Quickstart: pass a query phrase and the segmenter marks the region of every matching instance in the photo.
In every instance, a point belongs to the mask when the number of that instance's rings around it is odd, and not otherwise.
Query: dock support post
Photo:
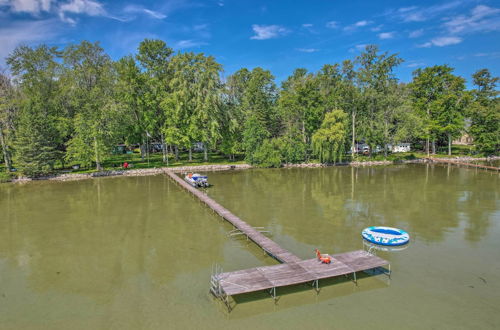
[[[313,287],[314,287],[317,294],[319,293],[319,280],[317,279],[318,280],[314,280],[313,283]]]
[[[276,303],[276,287],[272,287],[274,288],[270,289],[269,293],[273,298]]]
[[[354,282],[356,285],[357,286],[358,286],[356,274],[356,272],[353,273],[354,278]]]

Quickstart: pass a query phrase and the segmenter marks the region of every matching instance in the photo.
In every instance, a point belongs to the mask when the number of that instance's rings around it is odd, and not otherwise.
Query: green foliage
[[[325,105],[322,98],[319,87],[319,80],[312,74],[308,74],[305,69],[297,69],[292,76],[287,79],[283,84],[279,100],[280,115],[288,132],[293,131],[301,133],[303,143],[306,144],[310,143],[312,134],[319,128],[325,109]]]
[[[0,172],[0,183],[10,182],[13,178],[12,174],[8,172]]]
[[[467,103],[467,95],[464,90],[465,88],[465,82],[463,78],[453,75],[453,69],[446,65],[440,65],[414,71],[414,78],[411,84],[413,103],[415,110],[423,119],[423,130],[420,137],[433,141],[437,140],[440,134],[445,134],[448,140],[449,152],[451,154],[451,142],[453,138],[460,135],[464,126],[464,117],[465,107]],[[429,154],[429,144],[427,141],[427,151]]]
[[[98,171],[102,168],[101,163],[108,154],[112,146],[118,141],[116,137],[120,134],[122,115],[120,109],[115,105],[113,84],[115,72],[110,58],[97,43],[83,42],[78,45],[71,45],[66,48],[63,55],[65,68],[64,79],[71,88],[67,95],[70,103],[75,109],[73,125],[74,129],[72,136],[67,143],[68,152],[65,160],[75,161],[87,165],[94,161]]]
[[[289,164],[292,163],[297,163],[301,162],[305,160],[307,156],[307,145],[302,139],[302,135],[297,131],[293,131],[281,137],[276,139],[281,156],[284,162]]]
[[[319,158],[321,162],[336,162],[337,160],[342,161],[345,147],[345,142],[347,135],[346,123],[347,121],[347,115],[341,110],[334,110],[326,115],[321,127],[312,137],[312,143],[314,152]]]
[[[265,139],[261,145],[259,145],[253,155],[252,159],[253,163],[252,164],[258,167],[265,167],[267,168],[274,167],[276,168],[281,166],[282,162],[281,154],[279,148],[280,147],[278,139]]]
[[[499,92],[495,89],[500,78],[492,77],[490,73],[487,69],[482,69],[473,74],[474,83],[477,87],[473,92],[473,101],[470,112],[471,123],[469,131],[474,139],[474,142],[478,150],[486,154],[491,154],[498,153],[500,149],[500,102],[497,96]]]
[[[457,152],[451,145],[452,139],[466,132],[472,135],[478,151],[487,154],[498,154],[500,146],[500,104],[497,97],[497,78],[484,68],[473,75],[475,90],[466,92],[464,79],[453,74],[453,69],[445,65],[415,70],[411,84],[400,83],[393,73],[402,60],[398,55],[379,51],[378,46],[370,45],[355,59],[336,64],[326,64],[316,73],[297,68],[278,88],[270,71],[258,67],[251,70],[243,68],[222,81],[222,67],[213,57],[202,54],[174,52],[164,41],[146,39],[140,43],[137,53],[113,62],[98,44],[85,41],[59,49],[43,45],[36,47],[20,46],[6,59],[14,80],[0,73],[0,149],[6,168],[18,167],[22,174],[33,176],[48,174],[57,166],[64,167],[67,161],[89,168],[95,163],[96,169],[109,166],[112,150],[117,143],[139,146],[141,161],[135,163],[145,166],[146,144],[161,144],[162,162],[168,163],[169,150],[175,156],[174,165],[186,154],[188,162],[208,161],[208,156],[235,159],[244,155],[246,162],[262,167],[277,167],[284,163],[308,162],[312,153],[323,162],[335,162],[342,159],[349,144],[366,143],[372,148],[400,142],[411,142],[415,145],[437,145],[436,150],[444,149],[446,144],[450,154],[471,154],[471,150]],[[412,155],[391,155],[385,149],[383,154],[368,156],[372,159],[404,160]],[[205,149],[203,155],[191,153],[195,142],[203,142]]]
[[[269,136],[270,134],[258,119],[256,115],[251,115],[245,123],[243,138],[243,145],[246,151],[245,156],[245,160],[251,164],[255,164],[257,161],[254,159],[256,151]]]
[[[60,82],[54,79],[59,71],[59,65],[56,61],[56,57],[60,55],[55,49],[43,45],[36,48],[30,48],[26,46],[17,47],[7,59],[7,63],[11,66],[11,70],[19,84],[20,92],[18,104],[19,108],[18,117],[15,121],[17,126],[14,144],[14,162],[21,174],[32,177],[49,174],[52,170],[56,161],[61,158],[61,153],[57,148],[61,140],[60,133],[57,128],[60,114],[57,95],[60,88]]]
[[[176,54],[172,59],[171,64],[173,75],[169,86],[173,92],[163,101],[162,106],[168,119],[164,126],[164,131],[167,141],[190,149],[194,142],[203,142],[205,146],[215,145],[221,136],[222,103],[221,98],[221,92],[222,84],[220,80],[221,67],[213,57],[200,54],[188,53]]]
[[[17,136],[15,146],[15,154],[14,161],[20,173],[29,177],[35,177],[49,174],[52,170],[56,161],[59,157],[59,153],[56,149],[52,137],[54,133],[46,123],[46,119],[34,111],[24,110],[19,120],[19,128],[17,132]]]

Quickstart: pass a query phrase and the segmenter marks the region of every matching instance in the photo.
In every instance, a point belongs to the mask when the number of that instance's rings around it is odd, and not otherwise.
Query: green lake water
[[[265,227],[271,238],[301,258],[312,258],[316,247],[323,253],[340,253],[363,248],[360,231],[370,225],[388,225],[408,230],[412,241],[405,250],[377,253],[391,262],[393,273],[390,281],[385,275],[361,276],[357,286],[345,278],[321,281],[319,295],[307,285],[278,289],[279,300],[275,303],[265,292],[236,297],[234,310],[230,313],[208,293],[212,265],[217,264],[229,271],[277,263],[244,238],[227,238],[230,226],[164,176],[106,178],[72,182],[40,182],[0,185],[0,329],[346,329],[495,329],[500,323],[500,175],[493,172],[442,165],[403,165],[397,166],[356,168],[342,167],[315,169],[267,169],[208,173],[213,186],[206,191],[215,200],[252,225]]]

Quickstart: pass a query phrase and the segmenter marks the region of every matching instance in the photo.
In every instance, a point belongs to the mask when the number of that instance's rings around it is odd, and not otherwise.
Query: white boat
[[[208,178],[207,176],[204,176],[197,173],[187,173],[184,179],[187,182],[191,185],[196,188],[201,187],[209,187]]]

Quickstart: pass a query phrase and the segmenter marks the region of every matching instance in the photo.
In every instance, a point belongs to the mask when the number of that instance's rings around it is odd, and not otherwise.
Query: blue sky
[[[252,68],[258,66],[271,70],[279,82],[291,74],[295,68],[304,67],[312,71],[318,70],[323,64],[340,62],[345,59],[354,58],[366,44],[378,44],[382,50],[399,53],[405,61],[396,72],[403,81],[410,81],[412,71],[419,67],[440,64],[448,64],[456,68],[456,72],[470,80],[470,75],[478,69],[485,67],[500,76],[500,1],[482,0],[409,1],[383,0],[376,1],[306,0],[269,0],[205,0],[125,1],[83,0],[0,0],[0,65],[5,67],[5,57],[19,44],[35,45],[41,43],[60,46],[85,40],[98,41],[114,59],[135,52],[139,42],[145,38],[157,38],[165,40],[169,46],[181,51],[203,52],[215,56],[224,66],[226,76],[243,67]]]

